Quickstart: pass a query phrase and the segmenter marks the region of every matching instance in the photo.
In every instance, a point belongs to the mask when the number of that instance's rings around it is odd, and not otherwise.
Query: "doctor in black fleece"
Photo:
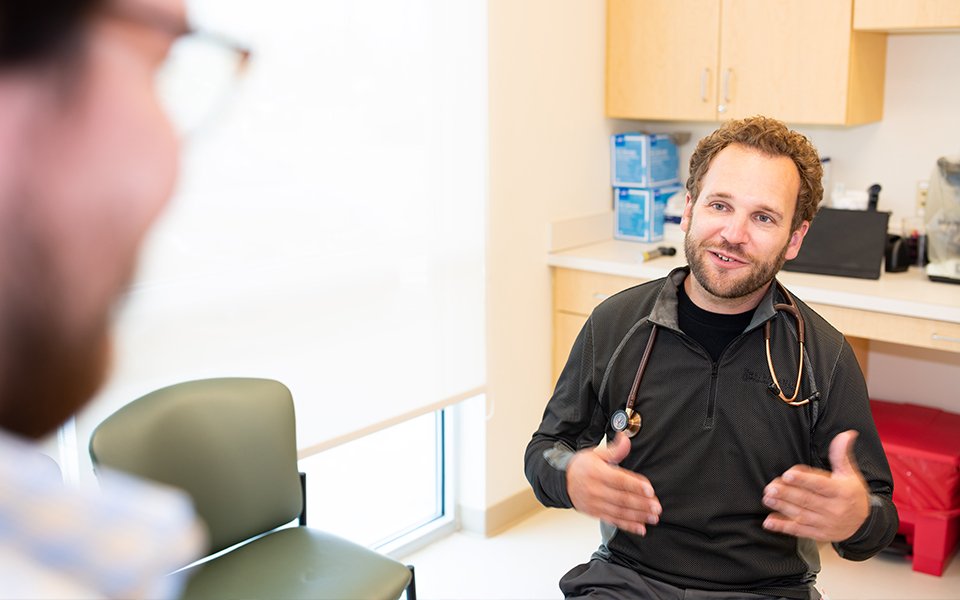
[[[700,142],[691,159],[682,227],[688,267],[619,293],[597,307],[581,331],[525,455],[525,472],[539,500],[548,506],[572,508],[601,519],[602,544],[588,563],[573,568],[559,582],[565,597],[687,599],[821,598],[814,585],[819,567],[818,542],[829,542],[844,559],[865,560],[891,542],[899,522],[892,501],[892,478],[869,409],[865,380],[849,345],[840,333],[798,299],[794,300],[805,327],[805,346],[799,346],[798,321],[773,305],[790,302],[789,293],[774,280],[784,262],[796,256],[822,196],[822,171],[817,153],[807,138],[773,119],[756,117],[727,123]],[[659,332],[634,405],[643,418],[640,432],[631,439],[611,429],[610,416],[624,407],[652,330]],[[763,331],[770,324],[770,355],[781,389],[772,393]],[[796,370],[802,351],[804,366],[798,382]],[[610,444],[596,448],[605,434]]]

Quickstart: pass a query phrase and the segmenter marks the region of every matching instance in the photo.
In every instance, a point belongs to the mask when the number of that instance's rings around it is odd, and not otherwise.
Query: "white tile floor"
[[[539,600],[561,597],[556,582],[570,567],[587,560],[600,540],[596,521],[572,511],[543,510],[499,535],[489,538],[458,532],[404,558],[404,562],[416,566],[418,598],[422,600]],[[832,600],[960,600],[960,556],[955,555],[941,578],[914,572],[906,559],[884,554],[859,564],[840,559],[828,546],[821,550],[822,566],[819,583]]]

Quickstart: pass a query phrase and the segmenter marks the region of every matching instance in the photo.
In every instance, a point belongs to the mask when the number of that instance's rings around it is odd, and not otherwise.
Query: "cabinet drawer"
[[[643,282],[644,280],[640,279],[582,271],[554,268],[554,310],[586,316],[590,314],[595,306],[613,294]]]
[[[960,352],[960,324],[942,321],[904,316],[819,304],[810,303],[809,305],[835,327],[845,335],[899,344],[956,352]]]

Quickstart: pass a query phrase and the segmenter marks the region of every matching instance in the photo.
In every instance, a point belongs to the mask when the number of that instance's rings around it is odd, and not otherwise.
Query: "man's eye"
[[[759,221],[766,224],[770,224],[774,223],[774,221],[770,216],[766,215],[758,215],[757,218]]]

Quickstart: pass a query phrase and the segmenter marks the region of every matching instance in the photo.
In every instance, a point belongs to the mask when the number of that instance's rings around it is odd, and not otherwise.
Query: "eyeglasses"
[[[249,48],[225,35],[190,26],[174,16],[148,7],[131,8],[128,3],[119,4],[113,3],[108,11],[109,16],[169,34],[176,38],[156,76],[157,95],[175,129],[181,137],[189,137],[208,125],[223,112],[247,69],[253,54]]]
[[[224,36],[208,31],[192,29],[181,34],[172,47],[164,64],[158,72],[156,81],[158,96],[176,130],[183,137],[188,137],[212,123],[226,108],[250,62],[251,50]]]

